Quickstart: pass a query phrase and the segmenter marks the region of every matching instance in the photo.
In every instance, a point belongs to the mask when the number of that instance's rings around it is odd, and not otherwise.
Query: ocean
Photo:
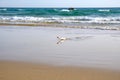
[[[67,9],[69,8],[0,8],[0,24],[4,24],[21,25],[25,25],[44,26],[44,25],[47,26],[64,27],[81,28],[87,29],[85,28],[94,29],[98,29],[105,30],[103,29],[114,30],[120,30],[120,8],[75,8],[72,10]]]

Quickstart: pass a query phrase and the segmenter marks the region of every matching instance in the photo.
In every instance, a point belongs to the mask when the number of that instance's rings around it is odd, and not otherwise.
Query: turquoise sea
[[[53,23],[57,25],[58,26],[64,27],[65,26],[72,27],[88,28],[92,28],[92,26],[97,29],[110,29],[119,30],[120,28],[120,8],[74,8],[74,10],[70,10],[67,8],[0,8],[0,24],[35,24],[40,25],[42,23]]]

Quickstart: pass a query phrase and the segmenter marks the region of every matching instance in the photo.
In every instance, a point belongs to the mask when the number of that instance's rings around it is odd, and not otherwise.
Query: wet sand
[[[72,67],[58,67],[46,65],[34,64],[27,63],[21,62],[16,62],[4,61],[0,61],[0,80],[120,80],[120,72],[110,71],[106,70],[94,69],[88,68]]]
[[[86,29],[59,28],[41,27],[36,27],[16,26],[0,26],[0,80],[120,80],[120,31],[110,30],[106,30]],[[69,38],[68,40],[63,41],[57,40],[57,36]]]

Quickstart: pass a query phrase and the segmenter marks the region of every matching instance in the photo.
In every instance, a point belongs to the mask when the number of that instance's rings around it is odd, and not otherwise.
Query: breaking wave
[[[95,17],[81,16],[76,16],[72,17],[74,16],[70,17],[40,17],[26,16],[0,16],[0,21],[3,22],[9,21],[12,22],[52,22],[67,23],[95,23],[102,24],[100,23],[105,24],[120,24],[120,17]]]
[[[97,11],[104,12],[110,12],[110,9],[100,9]]]

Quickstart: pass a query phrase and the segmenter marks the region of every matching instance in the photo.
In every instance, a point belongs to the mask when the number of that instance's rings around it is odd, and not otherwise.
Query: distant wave
[[[97,11],[104,12],[110,12],[110,9],[100,9]]]
[[[25,10],[23,9],[17,9],[20,11]]]
[[[65,9],[60,10],[63,12],[69,12],[71,10]]]
[[[1,9],[0,10],[1,11],[7,11],[7,9],[5,8]]]

